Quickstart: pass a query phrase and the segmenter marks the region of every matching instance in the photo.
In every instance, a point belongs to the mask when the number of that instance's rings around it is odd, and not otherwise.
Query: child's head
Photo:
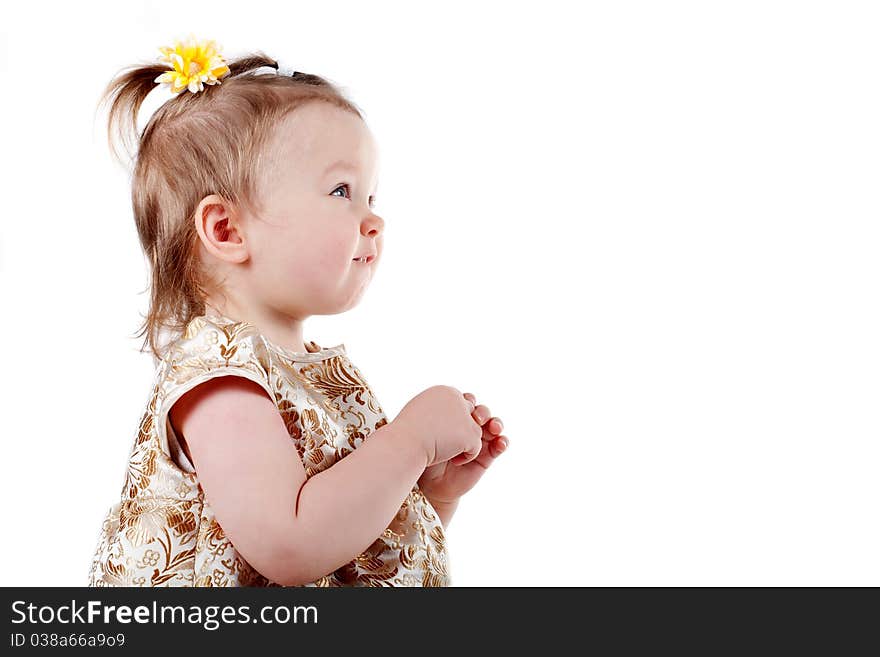
[[[231,73],[219,83],[196,93],[186,90],[167,100],[152,116],[141,134],[137,135],[137,112],[146,95],[156,87],[155,78],[169,68],[158,64],[128,68],[111,82],[102,98],[112,100],[107,131],[113,145],[115,130],[127,146],[135,139],[132,202],[139,238],[151,267],[151,306],[139,333],[157,357],[162,357],[161,331],[180,332],[193,317],[212,311],[235,316],[304,319],[310,315],[340,313],[355,305],[368,284],[382,252],[384,222],[373,210],[378,179],[378,150],[358,108],[325,79],[304,73],[256,72],[261,67],[279,68],[273,59],[259,54],[227,62]],[[372,262],[358,262],[355,257],[372,254]]]

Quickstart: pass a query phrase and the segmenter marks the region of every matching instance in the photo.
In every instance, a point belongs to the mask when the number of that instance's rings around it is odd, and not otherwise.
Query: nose
[[[379,216],[373,213],[372,213],[365,218],[361,225],[361,231],[364,236],[369,237],[376,237],[384,231],[384,220]]]

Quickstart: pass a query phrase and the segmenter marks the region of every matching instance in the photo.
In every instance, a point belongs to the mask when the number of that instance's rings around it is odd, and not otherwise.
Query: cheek
[[[351,246],[335,236],[315,232],[298,240],[297,246],[292,253],[285,255],[283,267],[288,278],[310,283],[319,287],[328,283],[332,285],[334,280],[345,274],[349,267]]]

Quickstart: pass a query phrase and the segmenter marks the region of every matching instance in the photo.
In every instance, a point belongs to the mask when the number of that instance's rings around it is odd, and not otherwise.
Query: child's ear
[[[203,245],[207,251],[222,260],[237,263],[244,262],[248,257],[248,251],[236,216],[227,202],[219,196],[212,194],[202,199],[197,208],[194,217],[196,229]]]

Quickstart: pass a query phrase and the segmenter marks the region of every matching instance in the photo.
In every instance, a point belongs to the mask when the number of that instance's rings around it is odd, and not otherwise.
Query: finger
[[[477,457],[468,463],[468,465],[475,465],[487,469],[494,461],[498,457],[506,450],[507,442],[507,437],[493,437],[493,440],[484,440],[482,449]]]
[[[472,412],[476,406],[476,400],[475,396],[471,393],[463,393],[464,398],[471,403],[471,407],[470,411]]]
[[[489,430],[493,434],[498,436],[502,433],[503,429],[503,424],[500,418],[496,417],[492,417],[484,426],[484,428]]]
[[[501,437],[501,433],[499,432],[490,431],[487,427],[488,423],[482,427],[482,440],[490,442],[496,441],[497,439]]]
[[[474,460],[479,456],[483,449],[485,444],[482,433],[478,430],[480,437],[478,442],[470,448],[460,453],[451,459],[453,465],[463,465]]]
[[[509,444],[509,439],[505,436],[501,435],[500,432],[496,434],[490,431],[484,425],[483,430],[482,440],[492,446],[493,453],[497,455],[503,452]]]
[[[474,408],[471,414],[474,419],[482,426],[490,419],[491,415],[489,409],[486,405],[480,404]]]
[[[464,465],[477,459],[483,451],[482,447],[479,453],[475,454],[468,452],[464,452],[457,455],[450,460],[453,465]]]
[[[496,457],[505,452],[509,445],[509,439],[505,436],[499,436],[491,442],[493,452]]]

